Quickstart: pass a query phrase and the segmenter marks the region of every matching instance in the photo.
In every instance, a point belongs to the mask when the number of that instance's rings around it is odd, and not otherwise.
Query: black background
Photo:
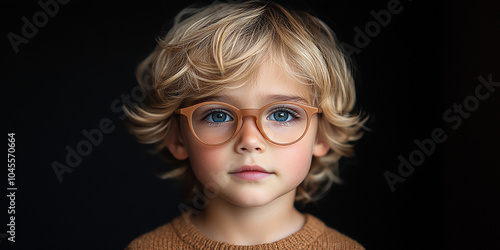
[[[474,95],[479,75],[500,82],[498,5],[491,1],[441,1],[401,0],[402,12],[392,16],[390,23],[381,29],[360,52],[352,55],[356,65],[359,107],[371,116],[369,125],[371,129],[357,145],[355,158],[342,160],[341,175],[345,180],[345,185],[336,185],[318,205],[308,205],[303,211],[314,214],[331,226],[357,240],[369,249],[486,249],[499,244],[500,223],[498,213],[500,165],[499,87],[485,100],[454,130],[451,123],[443,122],[443,115],[449,109]],[[16,244],[1,238],[0,249],[122,249],[135,237],[169,221],[180,214],[178,207],[181,190],[171,182],[159,180],[150,173],[150,167],[164,164],[159,158],[148,153],[149,147],[136,143],[134,137],[127,132],[120,113],[112,109],[112,103],[131,93],[136,84],[134,75],[135,67],[155,47],[155,38],[162,34],[174,15],[192,2],[88,1],[73,1],[59,7],[57,14],[49,19],[27,43],[20,45],[17,55],[6,36],[11,31],[21,36],[22,16],[31,19],[41,8],[36,1],[3,1],[1,5],[2,31],[2,64],[0,77],[3,112],[4,133],[16,132]],[[311,11],[332,27],[341,41],[354,45],[355,27],[362,29],[375,18],[369,12],[387,9],[388,1],[311,1],[287,1],[291,7]],[[428,139],[435,128],[443,128],[447,137],[404,182],[395,184],[395,192],[391,192],[384,176],[386,170],[398,174],[399,155],[406,158],[418,148],[413,141]],[[98,128],[102,119],[109,119],[115,129],[104,136],[101,143],[59,182],[50,164],[56,161],[65,164],[67,146],[74,148],[86,137],[81,132]],[[8,214],[8,201],[5,193],[0,204],[0,234],[7,232]],[[5,164],[0,179],[2,191],[7,189],[7,168]]]

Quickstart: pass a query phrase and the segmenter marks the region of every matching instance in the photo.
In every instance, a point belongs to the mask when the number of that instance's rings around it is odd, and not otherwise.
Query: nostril
[[[251,148],[250,149],[247,147],[241,147],[240,149],[243,151],[255,151],[259,152],[263,150],[262,149],[261,147],[256,147],[252,149],[254,150],[250,150]]]

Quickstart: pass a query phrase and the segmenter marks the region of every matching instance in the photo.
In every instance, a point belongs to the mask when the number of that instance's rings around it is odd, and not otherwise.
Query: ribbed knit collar
[[[305,214],[306,221],[303,227],[295,233],[278,241],[270,243],[255,245],[236,245],[214,240],[202,234],[191,222],[190,214],[187,213],[182,216],[175,218],[172,223],[175,231],[185,243],[197,249],[226,249],[237,250],[260,249],[299,249],[306,248],[308,244],[315,241],[319,236],[325,232],[326,226],[324,223],[315,217],[309,214]]]

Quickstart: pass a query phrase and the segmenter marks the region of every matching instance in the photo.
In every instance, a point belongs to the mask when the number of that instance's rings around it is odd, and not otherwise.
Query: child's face
[[[280,146],[267,141],[260,132],[253,117],[244,117],[242,128],[236,136],[226,144],[215,146],[208,146],[198,141],[191,131],[186,118],[182,117],[180,124],[181,135],[175,143],[167,141],[167,146],[175,157],[180,159],[189,157],[192,169],[199,181],[213,193],[231,203],[245,207],[265,205],[286,194],[294,195],[296,187],[302,182],[308,173],[311,163],[312,155],[321,156],[325,155],[329,148],[321,139],[317,138],[318,122],[318,115],[313,115],[309,128],[304,137],[299,141],[291,145]],[[284,98],[301,103],[311,105],[312,101],[309,87],[299,83],[290,78],[274,65],[268,63],[263,65],[255,83],[248,83],[239,88],[227,90],[214,97],[215,100],[225,102],[241,109],[258,109],[271,102],[280,101]],[[260,167],[268,173],[238,172],[245,166]],[[241,83],[235,83],[236,87]]]

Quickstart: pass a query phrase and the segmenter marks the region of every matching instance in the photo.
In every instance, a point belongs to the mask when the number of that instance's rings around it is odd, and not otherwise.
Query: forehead
[[[239,82],[229,84],[216,95],[217,100],[235,104],[239,106],[248,106],[257,107],[276,101],[285,101],[300,102],[306,104],[312,104],[311,86],[301,83],[296,80],[280,67],[276,64],[268,61],[261,65],[255,77]]]

